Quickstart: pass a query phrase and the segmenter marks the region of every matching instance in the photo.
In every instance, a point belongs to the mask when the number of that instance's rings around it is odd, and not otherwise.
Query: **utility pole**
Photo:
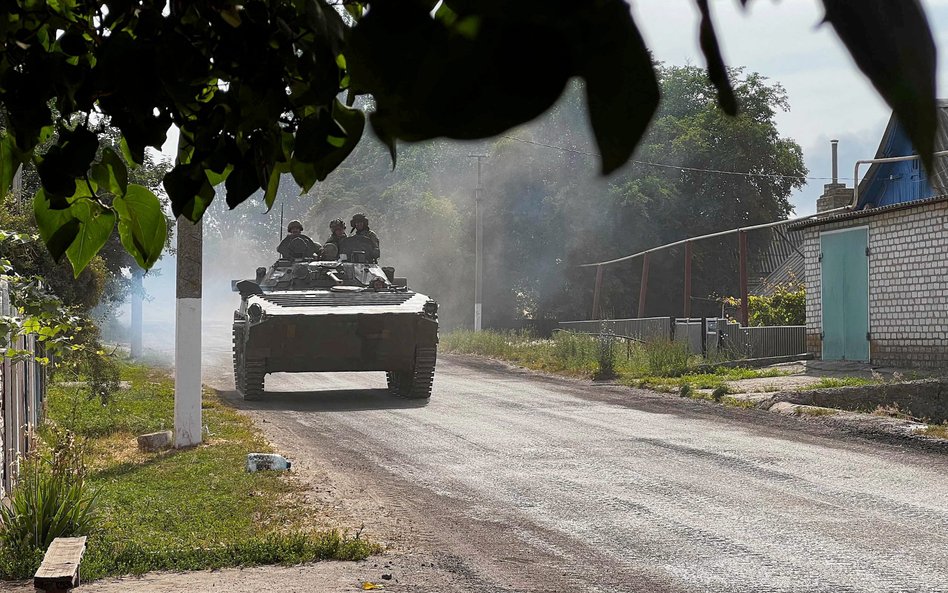
[[[174,447],[179,448],[200,444],[202,437],[202,413],[201,408],[202,394],[201,371],[202,298],[202,258],[203,244],[202,221],[194,224],[182,214],[177,221],[176,317],[175,338],[175,390],[174,413]]]
[[[482,331],[482,301],[483,279],[483,212],[481,178],[481,161],[489,156],[486,154],[471,153],[468,157],[477,159],[477,183],[474,191],[475,211],[475,288],[474,311],[474,331]]]
[[[176,266],[175,380],[174,401],[174,448],[181,448],[199,445],[202,440],[202,280],[203,244],[203,219],[194,224],[183,214],[177,218],[176,225],[177,257]],[[183,135],[179,137],[179,160],[182,156],[185,139]]]

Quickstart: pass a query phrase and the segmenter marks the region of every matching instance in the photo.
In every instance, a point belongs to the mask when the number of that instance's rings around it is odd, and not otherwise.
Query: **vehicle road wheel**
[[[413,371],[403,373],[403,380],[399,386],[399,394],[410,399],[430,399],[436,362],[437,352],[436,347],[416,347]]]

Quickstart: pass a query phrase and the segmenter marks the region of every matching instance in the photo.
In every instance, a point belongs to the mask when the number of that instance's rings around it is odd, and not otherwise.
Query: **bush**
[[[594,375],[594,379],[608,379],[616,376],[615,367],[616,355],[615,351],[616,341],[615,336],[610,334],[599,334],[597,341],[597,363],[598,367]]]
[[[713,389],[711,396],[713,400],[718,402],[722,401],[724,397],[728,394],[728,390],[726,386],[720,385]]]
[[[771,296],[761,296],[751,295],[748,299],[748,322],[750,326],[773,326],[804,325],[806,321],[806,314],[805,307],[806,301],[804,285],[796,280],[792,280],[786,283],[774,286]],[[732,297],[724,300],[728,305],[736,308],[740,308],[740,299]]]
[[[24,460],[19,479],[11,493],[9,506],[0,505],[0,557],[5,558],[0,564],[0,576],[8,578],[26,578],[36,571],[44,552],[55,538],[88,535],[95,522],[95,493],[87,486],[82,449],[71,432],[50,430],[50,450],[42,454],[36,454]]]
[[[690,354],[686,344],[664,340],[655,340],[645,343],[643,350],[649,375],[661,377],[675,377],[683,375],[688,371]]]

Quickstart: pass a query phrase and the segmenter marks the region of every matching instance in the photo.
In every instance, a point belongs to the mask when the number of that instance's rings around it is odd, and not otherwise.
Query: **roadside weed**
[[[122,379],[132,382],[130,388],[118,391],[104,406],[100,399],[76,394],[74,389],[51,385],[49,392],[49,428],[43,431],[44,437],[65,427],[85,439],[88,463],[84,482],[95,492],[96,524],[89,534],[88,549],[81,566],[84,579],[157,570],[192,570],[263,564],[293,564],[324,559],[359,560],[381,550],[377,545],[359,536],[313,524],[311,510],[303,495],[304,488],[292,474],[269,472],[247,473],[244,468],[247,453],[272,451],[249,419],[221,401],[215,392],[204,392],[202,417],[210,433],[201,445],[186,449],[147,453],[138,450],[135,435],[173,425],[173,380],[164,372],[135,365],[122,364]],[[27,578],[43,559],[41,549],[17,549],[15,558],[0,549],[0,578]]]

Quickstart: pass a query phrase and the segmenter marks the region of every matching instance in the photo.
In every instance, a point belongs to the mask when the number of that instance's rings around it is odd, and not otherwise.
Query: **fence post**
[[[701,349],[702,357],[707,357],[707,318],[702,316],[701,321]]]
[[[645,253],[643,257],[642,276],[640,286],[640,293],[638,305],[638,318],[645,318],[645,308],[648,282],[649,262],[649,253]]]
[[[690,318],[691,314],[691,302],[692,288],[691,284],[692,258],[692,242],[688,240],[685,244],[684,257],[685,257],[684,266],[684,318]]]
[[[748,286],[747,261],[748,257],[747,236],[747,231],[740,230],[739,235],[739,240],[740,262],[739,261],[740,279],[741,309],[740,313],[741,317],[741,325],[746,328],[749,324],[749,309]]]

